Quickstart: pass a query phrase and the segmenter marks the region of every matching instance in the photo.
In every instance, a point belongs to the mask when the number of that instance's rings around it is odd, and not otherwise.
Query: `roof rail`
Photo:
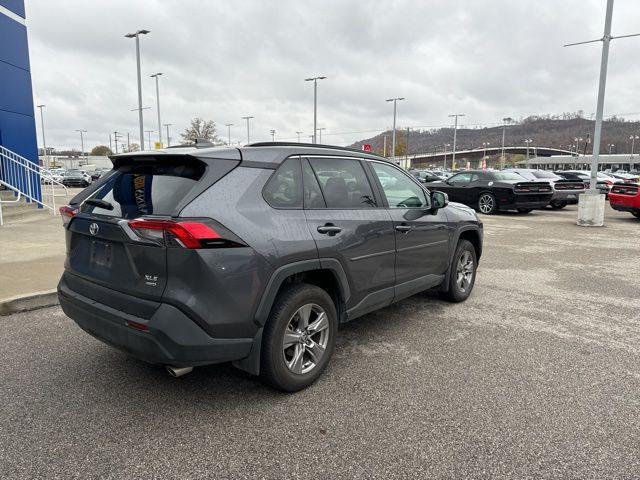
[[[371,152],[367,152],[355,148],[332,145],[311,143],[287,142],[258,142],[245,145],[245,147],[257,147],[274,146],[276,147],[283,146],[302,147],[319,148],[333,149],[359,153],[368,155],[380,158],[388,161],[390,160],[386,158]]]

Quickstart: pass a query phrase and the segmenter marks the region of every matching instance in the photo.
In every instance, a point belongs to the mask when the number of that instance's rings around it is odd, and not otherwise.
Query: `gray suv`
[[[112,156],[113,169],[60,209],[66,231],[67,256],[58,291],[61,308],[83,329],[100,340],[145,361],[166,366],[175,377],[197,366],[232,361],[236,367],[259,376],[278,389],[294,392],[311,384],[324,371],[333,351],[339,325],[427,289],[439,289],[450,301],[464,301],[471,293],[482,248],[482,224],[472,209],[448,201],[446,194],[428,190],[411,175],[381,157],[345,148],[303,144],[261,143],[240,148],[182,147]]]

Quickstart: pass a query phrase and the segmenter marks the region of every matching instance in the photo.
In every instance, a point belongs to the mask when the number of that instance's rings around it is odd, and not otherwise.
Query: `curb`
[[[45,291],[40,291],[25,295],[14,296],[6,299],[0,300],[0,316],[5,316],[17,313],[58,305],[58,301],[57,290],[49,290]]]

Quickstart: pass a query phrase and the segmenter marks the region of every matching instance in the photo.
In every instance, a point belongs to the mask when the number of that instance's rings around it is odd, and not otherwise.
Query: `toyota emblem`
[[[89,233],[94,236],[99,232],[99,227],[97,223],[91,223],[91,224],[89,227]]]

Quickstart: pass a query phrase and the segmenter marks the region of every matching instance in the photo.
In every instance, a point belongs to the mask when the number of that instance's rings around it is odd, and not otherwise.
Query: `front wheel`
[[[450,268],[449,283],[448,288],[444,295],[447,300],[454,302],[461,302],[467,299],[470,295],[475,283],[477,264],[477,258],[475,249],[469,240],[460,240],[457,246]]]
[[[483,193],[478,200],[478,208],[481,213],[488,215],[495,213],[497,210],[497,203],[495,198],[492,194],[488,193]]]
[[[333,352],[338,323],[335,305],[328,293],[319,287],[307,284],[299,284],[289,288],[279,295],[275,302],[263,333],[261,356],[261,379],[278,390],[293,392],[303,389],[315,382],[325,368]]]

